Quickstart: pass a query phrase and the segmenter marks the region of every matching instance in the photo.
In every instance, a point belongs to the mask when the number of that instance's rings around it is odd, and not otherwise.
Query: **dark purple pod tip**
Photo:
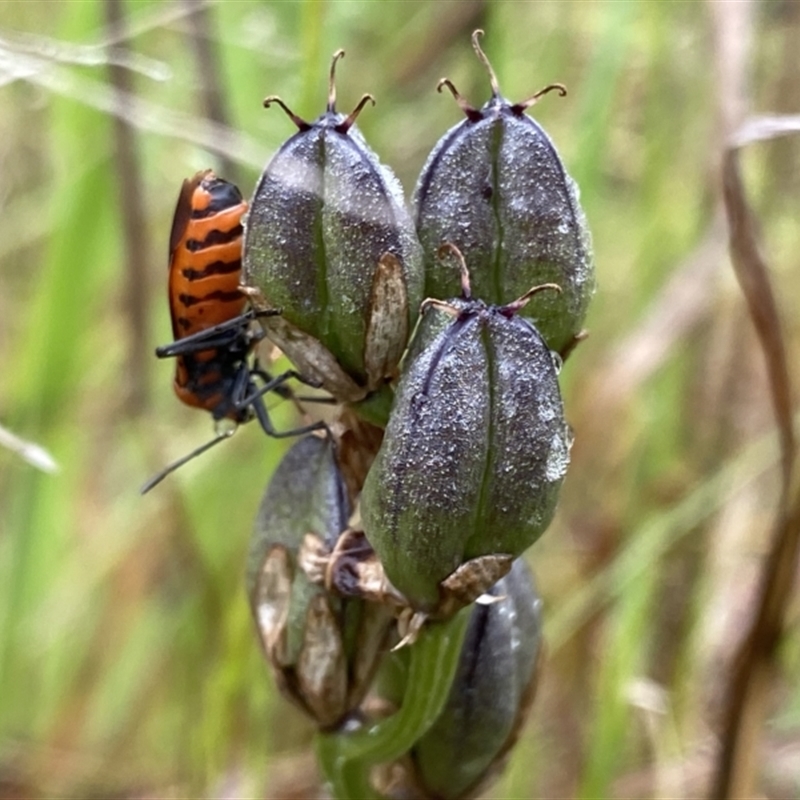
[[[471,122],[477,122],[487,117],[487,112],[499,106],[506,106],[516,116],[521,116],[525,110],[535,105],[541,97],[552,91],[557,91],[561,97],[566,96],[567,90],[563,84],[559,83],[549,84],[521,102],[512,104],[505,100],[500,92],[498,80],[490,61],[480,46],[480,37],[484,35],[484,30],[476,29],[472,35],[472,45],[479,59],[485,67],[489,75],[492,94],[491,100],[482,108],[476,108],[467,102],[449,78],[442,78],[437,85],[437,91],[441,92],[443,86],[447,87],[464,113]]]
[[[474,312],[475,307],[487,305],[481,300],[473,300],[470,276],[463,254],[457,246],[450,242],[443,242],[437,252],[438,258],[443,262],[451,256],[456,258],[461,276],[461,300],[465,301],[465,306],[454,306],[451,302],[428,298],[422,304],[422,311],[432,305],[458,316]],[[496,311],[509,320],[522,310],[534,295],[542,291],[549,290],[555,291],[560,294],[563,290],[557,283],[544,283],[532,287],[515,300],[505,305],[497,307]]]
[[[335,72],[337,62],[346,54],[342,48],[333,53],[329,76],[329,87],[326,111],[321,118],[337,118],[336,103],[336,95]],[[347,117],[333,125],[333,129],[338,133],[346,135],[355,122],[363,107],[369,102],[375,105],[375,98],[366,92],[354,109]],[[293,112],[278,95],[267,96],[263,102],[264,107],[268,108],[273,104],[280,106],[298,128],[300,132],[309,131],[315,123],[309,123]]]

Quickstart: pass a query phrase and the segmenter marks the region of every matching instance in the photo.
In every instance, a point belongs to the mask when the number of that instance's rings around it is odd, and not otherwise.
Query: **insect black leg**
[[[297,402],[304,402],[326,404],[337,404],[336,399],[330,396],[310,396],[302,395],[298,396],[289,386],[284,387],[282,386],[272,390],[285,399]],[[274,380],[271,374],[261,367],[260,363],[256,357],[250,375],[256,375],[262,379],[266,384]],[[313,388],[320,388],[321,382],[303,377],[295,372],[295,377],[301,382]]]
[[[273,382],[273,376],[268,371],[261,367],[260,363],[256,357],[253,366],[250,370],[250,377],[257,376],[263,380],[265,384],[269,384]],[[286,385],[282,384],[271,390],[284,399],[296,401],[298,399],[290,387]],[[251,382],[250,386],[255,386]]]
[[[275,391],[292,377],[307,383],[295,370],[289,370],[278,376],[270,379],[262,387],[257,387],[253,382],[248,371],[247,395],[235,402],[236,407],[240,409],[250,406],[253,410],[263,430],[270,436],[274,438],[283,438],[305,434],[317,430],[328,430],[326,423],[320,421],[286,431],[278,432],[273,425],[263,401],[263,395],[271,391]]]
[[[277,431],[272,424],[265,406],[263,402],[263,398],[261,394],[257,394],[250,403],[263,430],[270,436],[274,438],[284,438],[302,435],[317,430],[325,430],[330,433],[327,424],[323,421],[319,421],[303,426],[285,431]]]

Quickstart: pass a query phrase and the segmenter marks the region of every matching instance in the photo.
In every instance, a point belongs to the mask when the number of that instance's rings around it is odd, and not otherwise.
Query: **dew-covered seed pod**
[[[473,607],[456,675],[445,706],[439,718],[413,748],[410,759],[416,784],[423,796],[440,800],[458,800],[473,796],[498,774],[507,753],[513,745],[533,699],[541,647],[541,603],[528,568],[521,559],[515,562],[510,573],[488,591],[499,600],[491,604],[478,604]]]
[[[424,164],[414,192],[415,220],[425,259],[425,295],[431,297],[450,297],[457,293],[457,277],[439,262],[435,253],[444,241],[452,242],[462,251],[469,265],[474,294],[491,303],[503,303],[507,298],[519,296],[532,285],[550,282],[560,285],[563,292],[538,295],[522,313],[534,319],[540,332],[552,350],[565,354],[573,345],[581,329],[595,284],[590,235],[586,219],[579,203],[578,188],[567,173],[553,143],[538,123],[524,112],[551,88],[566,94],[562,86],[552,84],[523,102],[512,104],[500,95],[497,79],[477,40],[483,31],[473,33],[473,47],[490,74],[492,97],[480,110],[472,107],[462,98],[449,80],[440,81],[439,89],[447,85],[467,117],[443,135]]]
[[[417,314],[422,290],[421,251],[399,181],[369,148],[354,123],[369,94],[348,117],[335,111],[334,68],[343,51],[334,54],[327,111],[311,124],[294,115],[279,98],[269,97],[264,104],[278,103],[300,129],[278,151],[266,167],[256,187],[244,227],[244,283],[270,306],[281,309],[283,315],[263,320],[266,332],[308,378],[316,379],[339,400],[356,403],[393,377]]]
[[[337,463],[334,444],[327,438],[308,436],[297,441],[282,460],[268,486],[257,515],[248,556],[246,586],[259,637],[281,692],[324,728],[335,726],[360,702],[367,689],[390,626],[392,612],[379,605],[335,598],[313,583],[297,563],[300,547],[313,537],[320,551],[330,550],[347,526],[350,510],[346,488]]]
[[[364,530],[391,582],[418,611],[435,613],[442,602],[441,582],[472,559],[517,557],[540,536],[551,520],[569,460],[570,434],[564,419],[554,357],[533,325],[518,314],[527,297],[505,306],[492,306],[471,298],[466,280],[462,299],[428,302],[405,359],[384,439],[365,481],[360,508]],[[507,569],[493,576],[489,586]]]

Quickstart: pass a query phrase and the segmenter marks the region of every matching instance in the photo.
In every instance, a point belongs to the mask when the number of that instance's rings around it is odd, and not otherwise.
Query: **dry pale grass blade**
[[[748,118],[731,138],[730,144],[732,148],[739,148],[755,142],[768,140],[800,132],[800,115],[761,115]]]
[[[34,56],[15,54],[13,59],[0,47],[0,86],[5,76],[26,80],[56,94],[72,99],[113,116],[121,118],[137,128],[194,144],[201,148],[226,156],[237,162],[261,170],[269,151],[253,138],[225,126],[149,102],[129,92],[117,92],[105,83],[89,79],[57,64]]]
[[[130,50],[115,47],[113,53],[108,52],[111,46],[131,41],[150,32],[176,23],[186,17],[202,11],[211,4],[208,0],[193,0],[184,4],[172,3],[158,4],[132,16],[124,30],[111,31],[101,30],[94,43],[77,43],[25,31],[16,31],[5,28],[0,39],[0,50],[35,56],[46,61],[93,66],[99,66],[112,63],[159,81],[166,80],[172,76],[172,69],[166,64]],[[17,78],[12,75],[0,76],[0,86]]]
[[[754,18],[756,13],[756,4],[750,0],[734,3],[720,3],[712,1],[707,4],[712,25],[715,80],[717,90],[715,99],[720,140],[719,145],[721,152],[729,136],[745,116],[749,105],[748,90],[748,66],[753,44]]]
[[[45,472],[52,473],[57,472],[59,468],[58,464],[46,449],[39,445],[21,438],[0,425],[0,445],[14,452],[32,465]]]
[[[738,150],[733,148],[726,153],[723,164],[723,192],[729,227],[731,260],[764,354],[769,378],[771,396],[781,439],[784,486],[788,488],[795,451],[795,442],[792,421],[792,402],[785,344],[780,320],[767,266],[759,248],[756,220],[747,202],[740,174]]]
[[[751,797],[755,788],[759,761],[758,755],[770,685],[775,669],[774,661],[793,587],[800,542],[800,485],[795,478],[796,445],[792,415],[792,394],[784,338],[768,269],[759,246],[756,220],[747,200],[740,174],[738,148],[734,145],[725,152],[723,162],[723,193],[729,228],[731,259],[765,357],[772,401],[781,444],[782,490],[770,551],[761,574],[759,598],[749,628],[739,646],[727,688],[727,703],[723,725],[721,748],[712,791],[714,798]],[[751,138],[759,131],[768,139],[779,129],[784,133],[796,130],[790,123],[778,125],[746,124],[743,128]]]
[[[101,66],[112,64],[124,69],[141,74],[153,80],[164,81],[171,77],[172,71],[166,64],[126,49],[118,48],[112,53],[106,51],[103,47],[92,44],[78,44],[32,34],[3,31],[3,35],[0,39],[0,52],[8,58],[33,58],[45,63],[88,66]],[[0,87],[19,79],[13,71],[7,71],[4,75],[0,75]]]

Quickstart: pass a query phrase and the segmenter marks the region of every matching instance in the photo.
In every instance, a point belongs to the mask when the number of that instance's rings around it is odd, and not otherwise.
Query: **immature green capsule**
[[[248,557],[246,586],[259,637],[281,692],[324,728],[334,727],[360,702],[367,689],[389,629],[392,612],[379,605],[332,597],[310,580],[297,561],[301,548],[314,539],[318,551],[329,551],[347,526],[350,509],[345,485],[336,460],[335,448],[331,440],[310,435],[297,441],[282,460],[268,486],[257,514]]]
[[[492,97],[481,109],[471,107],[447,78],[439,83],[451,90],[467,118],[441,137],[423,167],[414,192],[415,220],[425,259],[425,295],[431,297],[451,297],[457,292],[457,278],[436,259],[437,250],[445,240],[459,247],[469,265],[475,295],[495,304],[519,295],[534,285],[553,281],[563,292],[538,295],[522,313],[536,320],[537,328],[551,349],[564,354],[576,343],[595,285],[590,236],[586,219],[579,203],[578,188],[567,173],[553,143],[539,124],[524,112],[552,88],[566,94],[562,85],[549,86],[523,102],[512,104],[501,96],[496,77],[477,40],[483,31],[473,33],[473,47],[490,74]]]
[[[269,307],[281,308],[282,314],[263,321],[266,332],[308,378],[316,379],[339,400],[355,403],[382,387],[395,372],[417,314],[422,290],[421,249],[397,179],[378,159],[353,123],[370,96],[366,95],[347,118],[335,110],[334,69],[343,51],[335,53],[330,75],[330,93],[326,112],[311,124],[297,117],[276,97],[267,98],[264,104],[278,103],[300,129],[279,150],[265,168],[256,188],[245,223],[243,254],[244,284]]]
[[[435,613],[442,602],[440,583],[475,559],[504,560],[506,566],[486,584],[487,588],[506,572],[511,562],[538,538],[550,522],[569,461],[570,436],[564,417],[553,355],[533,325],[518,314],[528,296],[506,306],[493,306],[471,298],[465,281],[463,298],[427,304],[405,360],[385,438],[365,481],[360,511],[365,532],[391,582],[418,611]]]
[[[510,573],[488,591],[498,601],[489,605],[477,604],[473,607],[456,675],[445,706],[439,718],[414,747],[410,755],[415,782],[425,797],[452,800],[472,796],[500,771],[504,757],[513,745],[533,698],[541,649],[541,604],[528,569],[521,559],[516,561]]]

